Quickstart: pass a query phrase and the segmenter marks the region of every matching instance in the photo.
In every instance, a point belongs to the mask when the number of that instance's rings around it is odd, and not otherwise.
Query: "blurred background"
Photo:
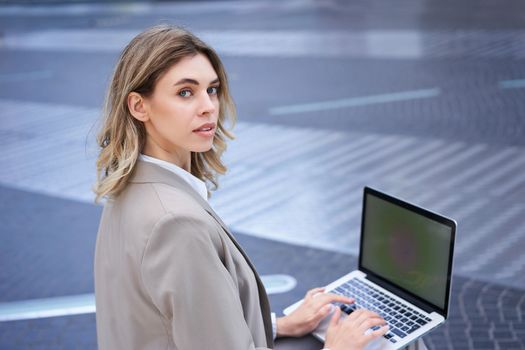
[[[0,1],[0,349],[96,349],[93,297],[93,251],[102,206],[94,204],[95,161],[98,151],[94,141],[105,91],[120,51],[132,37],[153,24],[166,23],[182,25],[213,46],[224,60],[239,113],[235,139],[224,156],[229,169],[210,203],[238,236],[262,274],[290,274],[298,284],[290,291],[270,295],[274,311],[279,312],[310,288],[323,284],[356,267],[363,186],[372,186],[458,220],[450,321],[425,339],[430,349],[525,349],[525,3],[518,0],[458,0],[345,1],[341,0],[165,1]]]

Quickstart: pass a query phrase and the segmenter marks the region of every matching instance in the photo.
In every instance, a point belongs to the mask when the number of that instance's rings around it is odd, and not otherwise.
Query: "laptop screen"
[[[455,228],[455,223],[448,219],[414,206],[366,187],[365,192],[363,214],[361,244],[360,265],[374,274],[437,307],[447,314],[451,267],[451,258]]]

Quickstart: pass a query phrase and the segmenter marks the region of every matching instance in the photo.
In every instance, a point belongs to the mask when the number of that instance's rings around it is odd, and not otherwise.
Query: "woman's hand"
[[[335,307],[330,303],[339,302],[347,304],[354,302],[354,299],[330,293],[323,293],[325,288],[314,288],[306,293],[303,303],[295,310],[291,314],[277,319],[277,336],[288,336],[299,337],[307,334],[313,331],[319,324]]]
[[[360,309],[353,312],[344,320],[340,320],[341,312],[338,308],[334,313],[329,325],[326,335],[325,348],[332,350],[362,350],[371,341],[384,335],[389,329],[384,320],[378,314],[368,310]],[[384,326],[376,330],[367,331],[373,326]]]

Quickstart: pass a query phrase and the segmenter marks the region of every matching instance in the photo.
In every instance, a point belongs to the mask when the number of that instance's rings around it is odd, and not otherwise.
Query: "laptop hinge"
[[[437,312],[437,310],[431,306],[415,297],[380,278],[374,276],[369,273],[368,273],[365,278],[389,291],[403,299],[404,299],[423,310],[428,313]]]

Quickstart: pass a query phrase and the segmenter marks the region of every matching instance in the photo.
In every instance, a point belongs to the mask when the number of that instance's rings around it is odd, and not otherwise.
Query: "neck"
[[[191,173],[191,152],[171,151],[164,149],[157,144],[148,139],[142,153],[148,156],[163,160],[169,162],[178,166],[186,171]]]

